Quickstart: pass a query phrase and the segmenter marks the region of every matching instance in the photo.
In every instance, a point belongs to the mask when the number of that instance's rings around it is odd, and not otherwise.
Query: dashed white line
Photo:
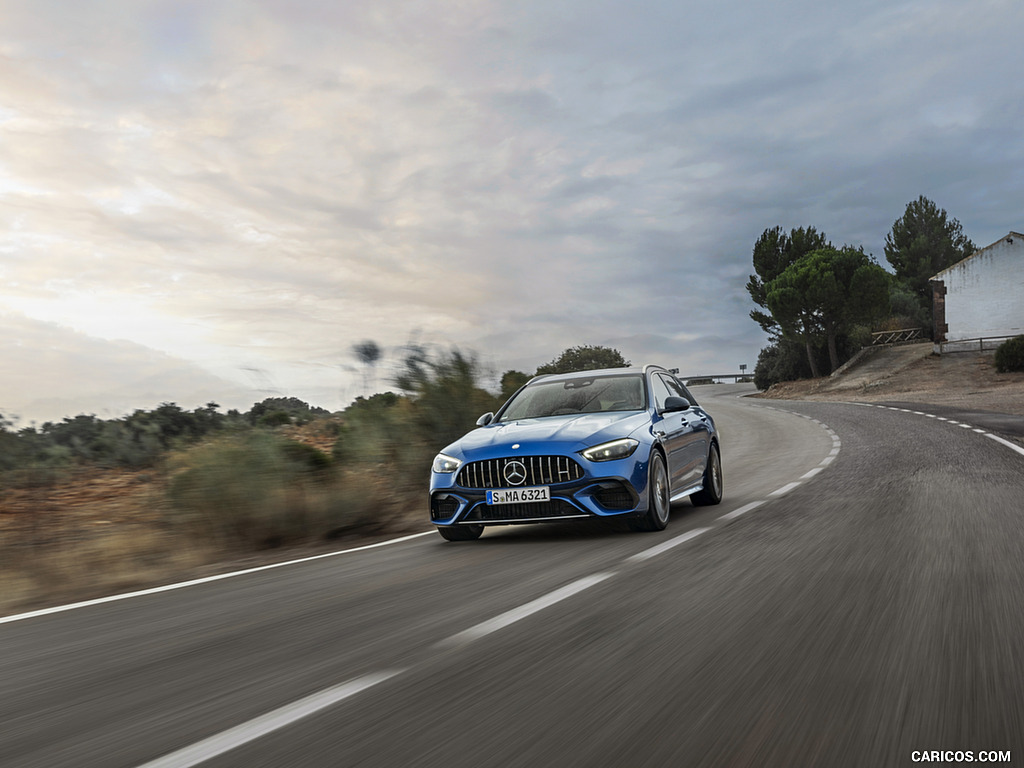
[[[342,701],[405,671],[400,669],[378,672],[364,676],[316,693],[187,747],[145,764],[140,768],[189,768],[218,756]]]
[[[799,478],[803,480],[809,479],[813,477],[824,469],[824,467],[820,466],[809,471]]]
[[[587,589],[615,575],[615,572],[601,572],[582,578],[537,599],[462,631],[439,643],[439,647],[448,648],[459,646],[473,641],[499,630]]]
[[[780,488],[770,493],[769,496],[774,497],[778,497],[784,495],[793,489],[799,486],[801,484],[798,482],[791,482]]]
[[[759,500],[757,501],[751,502],[737,509],[723,515],[718,518],[720,520],[732,520],[766,503],[766,500]]]
[[[952,426],[968,429],[992,439],[1024,456],[1024,448],[1014,443],[1004,439],[982,428],[979,428],[967,423],[962,423],[953,419],[941,416],[935,414],[918,411],[906,411],[906,409],[898,409],[893,407],[870,403],[848,403],[852,405],[871,407],[892,410],[899,410],[937,420],[945,422]]]
[[[651,548],[633,555],[627,559],[627,561],[640,562],[654,557],[704,533],[710,530],[710,528],[700,528],[694,529]]]

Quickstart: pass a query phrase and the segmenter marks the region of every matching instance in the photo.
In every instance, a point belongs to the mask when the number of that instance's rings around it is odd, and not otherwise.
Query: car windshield
[[[538,382],[523,389],[507,406],[500,416],[500,421],[505,422],[521,419],[587,413],[642,410],[647,407],[642,374],[627,374],[565,379]]]

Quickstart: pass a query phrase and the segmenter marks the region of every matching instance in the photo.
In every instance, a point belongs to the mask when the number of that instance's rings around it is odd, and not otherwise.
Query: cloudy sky
[[[883,239],[908,202],[924,194],[956,218],[979,247],[1024,226],[1024,4],[1017,0],[628,0],[374,0],[0,0],[0,412],[24,424],[86,412],[108,417],[171,400],[191,409],[210,400],[242,409],[267,396],[293,396],[336,410],[365,386],[351,345],[372,338],[385,350],[376,378],[382,388],[410,341],[475,352],[487,368],[531,370],[575,344],[613,345],[635,363],[657,362],[693,373],[722,373],[753,365],[765,338],[750,318],[746,285],[753,242],[766,227],[816,226],[838,244],[862,245],[884,264]]]

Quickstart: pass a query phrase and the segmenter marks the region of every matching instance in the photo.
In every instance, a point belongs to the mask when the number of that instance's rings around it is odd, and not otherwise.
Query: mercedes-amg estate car
[[[718,504],[722,498],[723,482],[718,433],[713,420],[671,370],[651,365],[641,368],[608,369],[534,377],[521,388],[495,413],[481,415],[477,428],[442,450],[433,461],[430,488],[430,516],[442,537],[450,541],[477,539],[486,526],[557,521],[585,518],[625,518],[635,530],[655,531],[667,527],[671,503],[688,496],[695,505]]]

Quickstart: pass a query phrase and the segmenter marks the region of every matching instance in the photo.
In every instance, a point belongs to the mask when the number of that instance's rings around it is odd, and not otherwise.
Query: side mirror
[[[491,423],[494,416],[493,412],[488,412],[479,417],[475,424],[478,426],[485,426]]]
[[[666,398],[664,407],[661,409],[661,413],[680,412],[685,411],[692,407],[690,402],[685,397],[677,396],[670,396]]]

